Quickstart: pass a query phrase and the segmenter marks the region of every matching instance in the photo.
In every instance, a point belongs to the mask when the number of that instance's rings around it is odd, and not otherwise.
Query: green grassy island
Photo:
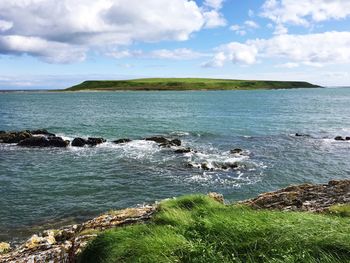
[[[247,80],[212,79],[200,78],[149,78],[145,79],[123,80],[89,81],[85,81],[80,84],[76,85],[64,90],[65,91],[112,91],[135,90],[244,90],[267,89],[281,89],[304,88],[313,88],[320,87],[307,82],[293,81],[269,81]]]

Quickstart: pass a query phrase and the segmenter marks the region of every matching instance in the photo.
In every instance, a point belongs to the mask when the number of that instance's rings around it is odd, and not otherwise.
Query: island
[[[165,90],[244,90],[267,89],[281,89],[304,88],[319,88],[320,86],[301,81],[276,81],[254,80],[215,79],[203,78],[145,78],[143,79],[121,80],[93,80],[85,81],[80,84],[71,87],[64,90],[65,91],[135,91],[139,90],[141,91],[154,90],[158,91]]]

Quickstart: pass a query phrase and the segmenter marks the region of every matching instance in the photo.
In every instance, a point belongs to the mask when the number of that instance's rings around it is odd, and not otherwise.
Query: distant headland
[[[198,78],[146,78],[142,79],[122,80],[102,80],[98,81],[94,80],[89,81],[85,81],[80,84],[71,87],[62,91],[135,91],[139,90],[141,91],[154,90],[158,91],[165,90],[241,90],[272,89],[312,88],[317,88],[321,86],[301,81],[275,81],[253,80],[242,80]]]

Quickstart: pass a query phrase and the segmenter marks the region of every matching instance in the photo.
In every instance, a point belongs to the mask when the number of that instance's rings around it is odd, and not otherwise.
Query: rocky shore
[[[151,219],[153,214],[157,212],[158,207],[158,203],[135,208],[129,208],[117,211],[112,211],[92,219],[84,223],[65,227],[54,230],[48,230],[33,236],[25,242],[17,247],[11,248],[9,243],[0,243],[0,262],[16,262],[20,263],[29,262],[76,262],[80,252],[84,249],[89,241],[96,237],[99,232],[103,230],[131,224],[144,223]],[[239,202],[241,204],[249,206],[255,209],[274,209],[286,211],[300,211],[318,213],[326,213],[333,205],[350,204],[350,180],[346,180],[338,181],[334,180],[326,184],[317,185],[307,184],[292,186],[276,191],[262,194],[255,198]],[[223,203],[224,199],[222,195],[215,193],[210,193],[209,196],[219,202]]]

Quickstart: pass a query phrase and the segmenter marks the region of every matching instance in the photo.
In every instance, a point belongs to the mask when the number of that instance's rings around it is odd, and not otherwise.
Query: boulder
[[[334,140],[339,141],[346,141],[344,140],[346,139],[341,136],[336,136],[334,139]]]
[[[47,138],[43,136],[39,136],[41,137],[32,137],[25,139],[21,141],[17,144],[18,146],[27,147],[66,147],[68,146],[70,142],[68,140],[64,140],[60,137],[51,137]]]
[[[350,141],[350,137],[346,136],[348,137],[345,137],[346,142],[347,141]]]
[[[174,151],[174,153],[180,154],[187,153],[191,152],[192,150],[192,149],[188,147],[189,148],[180,148]]]
[[[105,142],[106,142],[106,140],[102,138],[99,138],[89,137],[87,141],[87,144],[90,146],[95,146],[99,144],[101,144]]]
[[[79,138],[74,138],[72,142],[72,146],[77,147],[82,147],[86,145],[87,143],[87,141],[85,139],[81,138],[77,137]]]
[[[233,154],[240,154],[244,151],[243,150],[239,148],[237,148],[230,150],[230,153]]]
[[[32,134],[28,131],[22,131],[18,132],[4,132],[0,134],[0,143],[18,143],[23,140],[28,138],[32,137]]]
[[[170,141],[170,145],[171,144],[175,146],[181,146],[181,140],[178,139],[174,139]]]
[[[112,142],[116,144],[121,144],[130,142],[133,140],[126,138],[122,138],[124,139],[119,139]]]
[[[29,132],[33,135],[42,135],[55,137],[56,135],[52,133],[51,133],[45,129],[40,129],[36,130],[33,130]]]
[[[179,139],[175,139],[171,140],[161,136],[155,136],[151,137],[145,138],[146,141],[153,141],[157,143],[161,147],[168,147],[168,148],[172,146],[181,146],[181,141]]]

